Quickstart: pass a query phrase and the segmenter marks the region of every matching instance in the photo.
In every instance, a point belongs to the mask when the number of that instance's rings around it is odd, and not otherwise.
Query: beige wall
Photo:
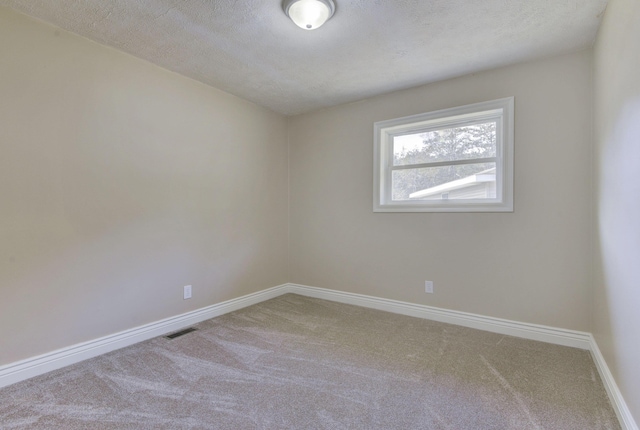
[[[0,7],[0,365],[168,317],[287,282],[287,155],[286,118],[258,106]],[[182,285],[193,284],[193,300],[182,300]]]
[[[579,53],[472,75],[295,117],[289,123],[290,155],[290,280],[295,283],[330,288],[521,321],[579,330],[589,330],[590,289],[590,230],[591,52]],[[405,214],[372,212],[373,122],[378,121],[515,95],[515,212],[479,214],[431,213]],[[424,280],[435,280],[435,295],[424,294]]]
[[[596,217],[593,235],[596,240],[594,259],[595,274],[594,301],[594,336],[636,421],[640,423],[640,42],[640,3],[636,0],[610,0],[596,43],[594,57],[595,171],[597,177],[594,200]]]

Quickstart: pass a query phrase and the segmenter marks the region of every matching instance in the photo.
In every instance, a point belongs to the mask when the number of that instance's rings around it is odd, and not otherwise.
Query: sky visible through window
[[[423,139],[422,134],[410,134],[408,135],[398,136],[394,137],[394,152],[401,153],[406,153],[412,151],[421,149],[423,145]]]

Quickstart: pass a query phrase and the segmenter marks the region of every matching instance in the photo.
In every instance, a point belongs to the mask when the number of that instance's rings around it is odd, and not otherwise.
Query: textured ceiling
[[[336,0],[337,8],[334,17],[318,30],[306,31],[295,26],[282,12],[280,0],[0,0],[0,5],[9,7],[99,42],[116,48],[284,114],[295,114],[365,98],[379,94],[517,62],[591,47],[608,0]]]

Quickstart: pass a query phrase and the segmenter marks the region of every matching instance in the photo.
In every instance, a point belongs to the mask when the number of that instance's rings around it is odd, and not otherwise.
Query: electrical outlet
[[[434,288],[433,281],[425,281],[425,292],[428,293],[432,293],[434,292]]]
[[[192,286],[190,285],[188,285],[183,287],[183,297],[186,301],[186,299],[190,299],[192,296]]]

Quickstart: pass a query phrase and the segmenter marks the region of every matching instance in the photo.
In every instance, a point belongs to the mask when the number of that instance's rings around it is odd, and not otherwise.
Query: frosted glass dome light
[[[308,30],[316,29],[323,25],[333,14],[335,10],[335,5],[333,0],[285,0],[283,7],[286,14],[293,22],[301,28]]]

